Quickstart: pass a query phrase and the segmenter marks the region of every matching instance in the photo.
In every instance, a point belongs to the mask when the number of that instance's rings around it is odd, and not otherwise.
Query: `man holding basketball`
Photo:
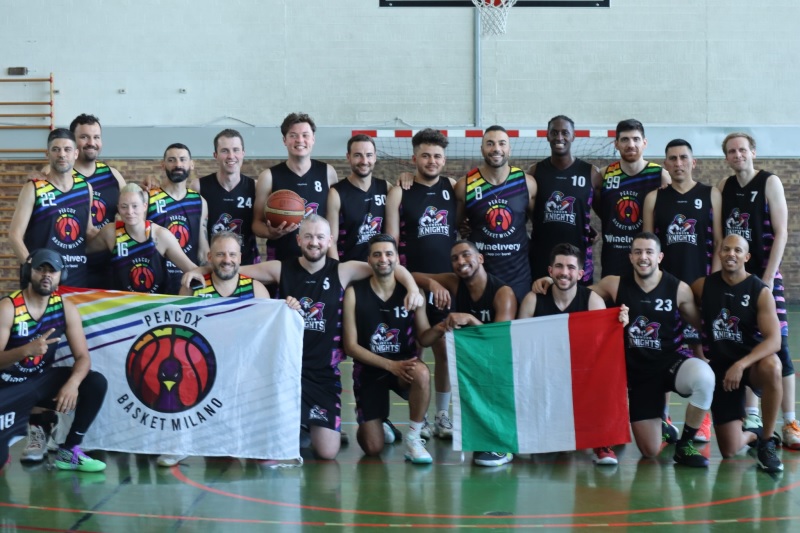
[[[326,215],[326,207],[329,188],[338,181],[337,173],[331,165],[312,159],[311,154],[314,145],[316,127],[312,117],[303,113],[290,113],[281,124],[281,132],[288,155],[287,160],[262,172],[257,179],[252,229],[254,234],[268,239],[268,258],[282,260],[301,255],[296,239],[287,235],[296,235],[298,226],[291,224],[274,227],[265,219],[264,210],[268,198],[273,191],[284,189],[292,190],[304,198],[306,214],[318,214],[323,217]]]
[[[331,240],[329,224],[323,217],[311,214],[301,222],[296,240],[302,255],[297,258],[289,258],[282,261],[268,261],[240,268],[241,273],[266,284],[278,284],[280,292],[290,303],[298,302],[304,321],[304,334],[301,385],[301,430],[310,432],[311,446],[316,456],[322,459],[335,459],[341,446],[341,383],[339,362],[344,359],[341,343],[341,308],[344,289],[353,281],[369,277],[373,273],[368,264],[357,261],[342,263],[328,256]],[[416,285],[407,270],[401,267],[398,277],[408,290],[407,309],[415,309],[423,302]],[[187,274],[184,279],[185,285],[209,272],[211,267],[206,266]]]

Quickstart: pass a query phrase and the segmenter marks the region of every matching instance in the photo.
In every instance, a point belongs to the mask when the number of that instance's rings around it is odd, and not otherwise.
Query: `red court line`
[[[530,515],[507,515],[501,516],[405,513],[382,511],[371,511],[352,509],[341,509],[306,505],[269,500],[236,494],[216,489],[190,479],[176,466],[170,468],[172,474],[180,481],[195,488],[219,495],[241,500],[278,506],[342,514],[347,513],[358,515],[387,516],[420,518],[467,519],[495,520],[502,519],[529,519],[613,516],[642,514],[709,507],[729,504],[763,497],[790,491],[800,486],[800,481],[778,488],[764,492],[716,501],[705,502],[667,507],[645,509],[608,511],[585,513],[561,513]]]
[[[345,527],[398,528],[396,527],[435,529],[528,529],[555,528],[640,527],[665,526],[733,524],[795,521],[800,520],[800,516],[774,517],[751,517],[727,519],[705,519],[673,521],[620,522],[598,523],[544,524],[441,524],[419,523],[375,523],[304,521],[289,521],[231,518],[166,515],[87,510],[0,503],[0,507],[9,507],[40,511],[79,514],[89,514],[107,516],[169,520],[177,520],[197,522],[255,524],[266,525],[285,525]],[[7,526],[0,523],[0,530],[7,529],[38,531],[63,531],[63,528],[47,528],[31,526]],[[521,518],[512,516],[496,517],[481,517],[479,518],[497,518],[508,519]],[[72,530],[81,533],[89,533],[84,531]]]

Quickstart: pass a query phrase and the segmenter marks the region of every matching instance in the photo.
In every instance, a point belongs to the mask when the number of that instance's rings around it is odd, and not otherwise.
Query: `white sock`
[[[787,424],[791,424],[795,419],[795,412],[784,412],[784,423]]]
[[[757,407],[746,407],[745,410],[746,411],[746,415],[758,415],[759,413],[759,408]]]
[[[409,421],[409,427],[408,438],[420,438],[420,432],[424,424],[423,420],[419,422]]]
[[[441,411],[448,411],[451,396],[451,392],[436,392],[436,407],[437,413]]]

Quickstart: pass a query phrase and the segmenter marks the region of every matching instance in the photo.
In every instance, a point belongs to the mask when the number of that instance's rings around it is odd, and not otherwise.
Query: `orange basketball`
[[[299,224],[303,219],[305,212],[305,202],[302,197],[293,191],[284,189],[275,191],[268,197],[265,207],[265,216],[272,226],[279,227],[284,221],[288,224]]]

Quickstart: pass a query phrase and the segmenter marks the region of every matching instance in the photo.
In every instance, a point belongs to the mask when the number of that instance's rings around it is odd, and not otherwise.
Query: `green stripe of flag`
[[[459,393],[461,399],[462,442],[464,450],[504,452],[517,452],[517,438],[513,356],[510,334],[510,321],[455,330],[454,335]]]

